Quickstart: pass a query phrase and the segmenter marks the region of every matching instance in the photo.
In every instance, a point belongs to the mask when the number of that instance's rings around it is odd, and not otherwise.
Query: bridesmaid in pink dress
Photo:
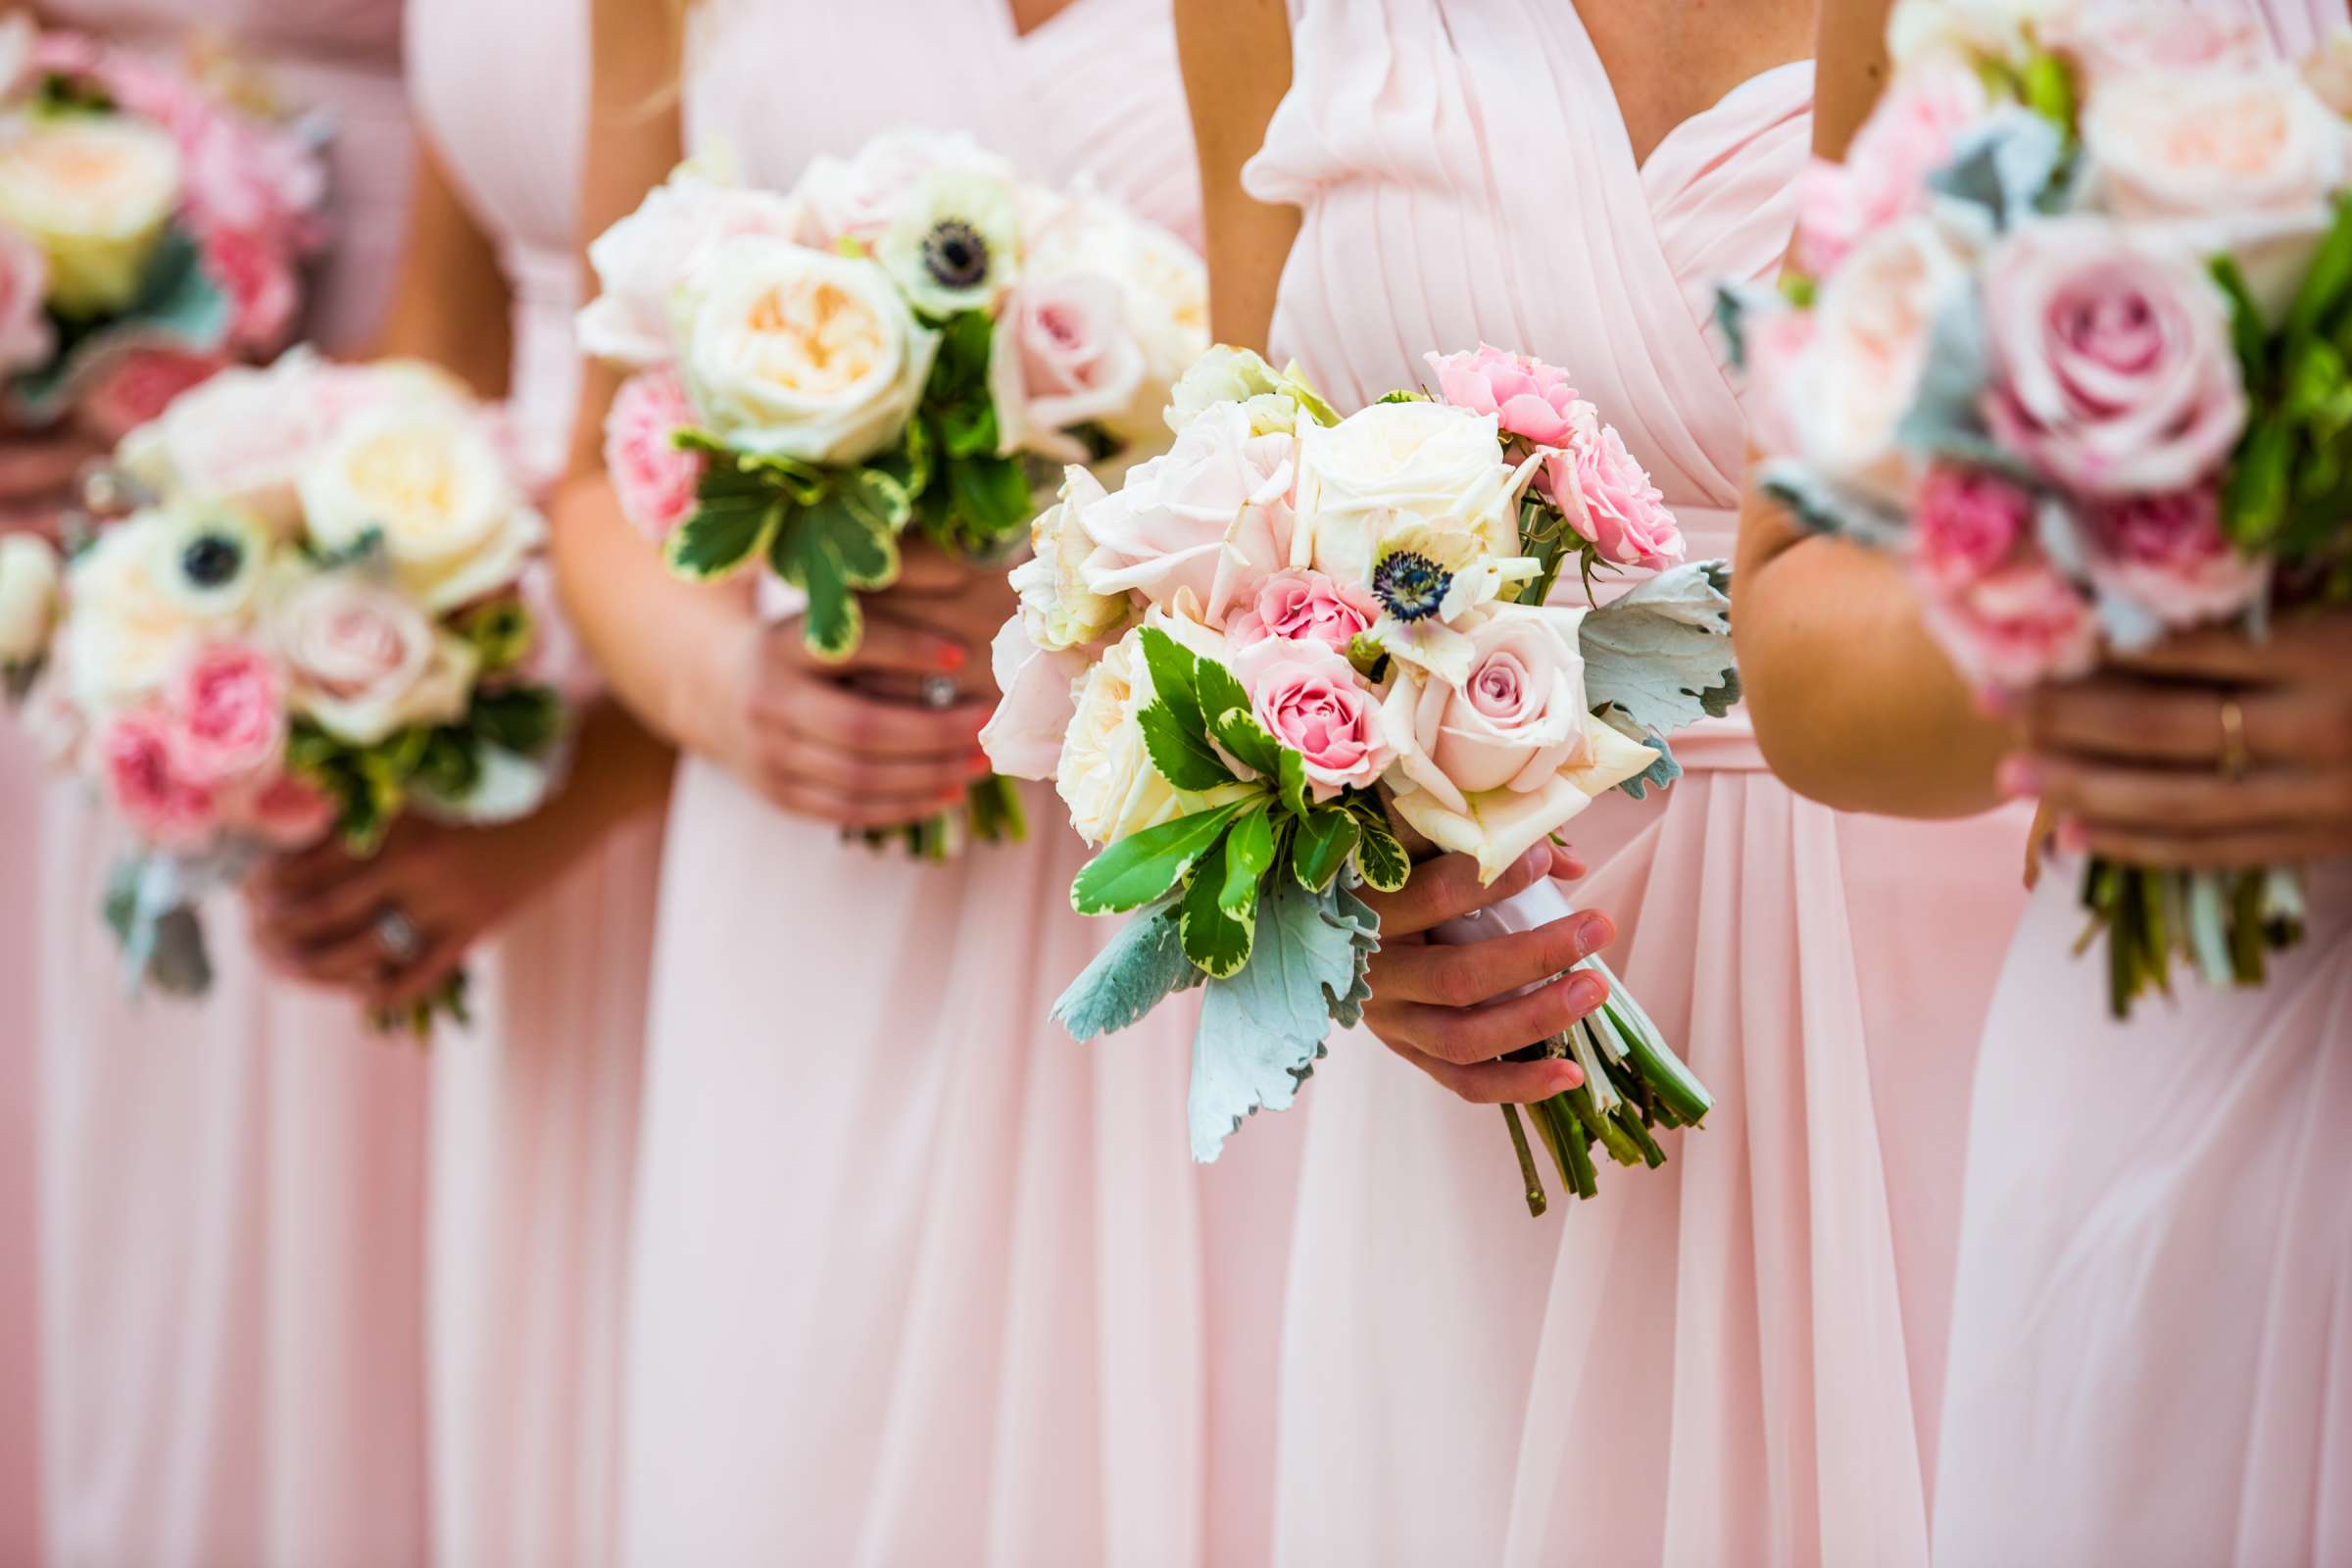
[[[1268,1356],[1225,1346],[1271,1346],[1287,1202],[1279,1136],[1258,1138],[1257,1171],[1235,1171],[1236,1217],[1214,1213],[1187,1159],[1181,1123],[1191,1026],[1171,1016],[1106,1045],[1080,1049],[1047,1020],[1052,1000],[1110,932],[1070,912],[1066,887],[1085,856],[1050,793],[1029,795],[1033,841],[928,866],[844,843],[831,825],[784,814],[722,764],[699,755],[683,764],[673,802],[657,950],[630,1309],[622,1545],[631,1562],[1097,1562],[1187,1564],[1263,1559],[1270,1471]],[[1088,181],[1179,232],[1198,236],[1197,199],[1166,12],[1151,0],[1078,0],[1057,9],[989,0],[882,0],[860,6],[715,1],[692,10],[682,94],[687,145],[781,188],[817,153],[843,154],[907,121],[969,131],[1047,182]],[[624,656],[654,640],[644,607],[669,589],[643,544],[619,540],[616,570],[637,572],[610,626],[583,610],[583,629],[620,645],[612,678],[629,690]],[[684,731],[693,713],[653,715]]]
[[[1278,1534],[1281,1560],[1923,1562],[1927,1553],[1927,1485],[1955,1243],[1968,1062],[2020,892],[2024,818],[1931,830],[1842,815],[1794,797],[1767,773],[1741,712],[1677,739],[1688,775],[1661,806],[1612,799],[1571,829],[1596,872],[1573,897],[1617,920],[1615,966],[1718,1097],[1706,1129],[1673,1138],[1663,1172],[1603,1170],[1601,1200],[1530,1222],[1495,1111],[1455,1102],[1370,1039],[1340,1042],[1314,1085],[1285,1339]],[[1419,354],[1494,341],[1567,367],[1676,507],[1694,558],[1733,553],[1744,452],[1743,416],[1706,323],[1719,277],[1770,278],[1786,250],[1810,137],[1811,69],[1802,7],[1721,74],[1728,91],[1638,146],[1604,55],[1657,91],[1655,17],[1673,5],[1311,0],[1293,7],[1292,81],[1244,178],[1250,195],[1303,214],[1275,296],[1271,349],[1303,365],[1343,406],[1424,377]],[[1722,21],[1675,17],[1670,26],[1722,32]],[[1263,287],[1219,271],[1219,290]]]
[[[1979,1068],[1936,1523],[1937,1559],[1957,1565],[2103,1561],[2242,1565],[2352,1562],[2352,812],[2339,804],[2331,820],[2310,822],[2309,935],[2257,993],[2213,992],[2192,981],[2177,1005],[2146,1000],[2127,1026],[2109,1020],[2099,965],[2071,958],[2081,925],[2078,866],[2059,863],[2035,894],[1998,985]],[[2338,802],[2352,798],[2352,614],[2232,653],[2257,767],[2334,767]],[[2234,0],[2261,18],[2290,59],[2348,21],[2343,0]],[[2207,690],[2175,697],[2189,733],[2211,733],[2215,791],[2245,789],[2219,780],[2219,696]],[[2053,797],[2052,805],[2082,819],[2097,848],[2102,826],[2086,801]],[[2277,704],[2301,704],[2301,721],[2275,727],[2264,716]]]
[[[425,1069],[416,1054],[369,1041],[345,999],[298,996],[264,979],[232,900],[210,911],[219,982],[205,1007],[130,1004],[92,901],[116,845],[102,818],[61,786],[44,803],[39,905],[41,1319],[45,1520],[49,1556],[65,1563],[301,1563],[417,1560],[424,1548],[421,1250]],[[289,103],[322,106],[334,115],[337,243],[315,297],[318,337],[331,348],[367,342],[388,293],[407,188],[407,128],[398,71],[399,9],[387,0],[250,0],[230,5],[146,0],[65,0],[42,8],[50,20],[168,53],[198,26],[264,64]]]

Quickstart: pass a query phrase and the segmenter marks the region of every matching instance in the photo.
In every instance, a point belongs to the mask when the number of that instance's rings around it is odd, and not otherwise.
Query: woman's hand
[[[889,588],[864,598],[868,621],[881,620],[937,634],[960,645],[969,656],[969,663],[956,673],[966,695],[992,702],[999,696],[991,668],[990,650],[997,633],[1019,606],[1002,565],[980,565],[955,561],[927,542],[911,541],[903,549],[901,577]]]
[[[247,881],[245,891],[256,945],[268,965],[289,979],[351,993],[374,1011],[401,1013],[435,994],[461,967],[468,949],[563,871],[562,858],[532,853],[544,838],[530,821],[488,829],[451,827],[403,816],[374,857],[357,858],[337,840],[268,861]]]
[[[1579,1086],[1584,1078],[1573,1060],[1502,1061],[1494,1059],[1550,1038],[1599,1008],[1609,994],[1604,980],[1589,971],[1556,978],[1614,940],[1614,927],[1605,915],[1584,910],[1529,931],[1463,946],[1432,943],[1426,934],[1446,922],[1509,898],[1544,877],[1579,878],[1586,869],[1570,851],[1541,844],[1489,887],[1479,886],[1475,859],[1454,854],[1417,865],[1405,887],[1394,895],[1362,894],[1382,918],[1382,941],[1369,970],[1373,996],[1365,1009],[1365,1023],[1385,1043],[1460,1098],[1476,1103],[1537,1102]]]
[[[788,811],[856,830],[903,826],[961,806],[968,786],[992,770],[977,739],[993,710],[993,699],[969,696],[964,684],[981,662],[961,642],[877,614],[867,616],[859,649],[846,662],[825,664],[807,651],[798,620],[749,628],[748,644],[709,750],[772,803]],[[956,700],[939,709],[881,688],[888,683],[917,691],[934,678],[956,682]]]
[[[106,450],[84,434],[0,430],[0,532],[31,531],[55,538],[61,514],[74,500],[75,481],[84,466]]]
[[[2150,868],[2247,869],[2352,854],[2352,612],[2332,611],[2281,618],[2261,642],[2230,630],[2176,636],[2142,656],[2115,660],[2090,678],[2022,694],[2012,700],[2027,739],[2026,752],[2003,762],[2002,785],[2012,796],[2038,796],[2058,817],[2060,846]]]

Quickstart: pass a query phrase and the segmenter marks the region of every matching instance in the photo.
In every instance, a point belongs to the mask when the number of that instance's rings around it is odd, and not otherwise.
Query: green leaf
[[[994,406],[985,401],[974,399],[941,410],[938,416],[939,433],[943,450],[952,461],[994,455],[999,441],[999,427]]]
[[[1199,691],[1199,672],[1202,664],[1189,649],[1159,627],[1146,626],[1141,633],[1141,644],[1154,698],[1168,707],[1178,723],[1206,744],[1206,724]]]
[[[2275,538],[2285,521],[2295,446],[2294,433],[2284,422],[2273,416],[2261,418],[2248,432],[2228,474],[2223,499],[2224,529],[2234,543],[2247,550],[2259,549]]]
[[[900,518],[898,525],[902,530],[913,514],[913,503],[931,483],[934,466],[933,449],[928,420],[909,419],[900,448],[867,462],[866,470],[884,473],[896,481],[906,502],[906,515]]]
[[[2286,331],[2290,344],[2300,344],[2316,337],[2352,293],[2352,195],[2337,195],[2332,224],[2313,257],[2287,315]]]
[[[2029,55],[2021,74],[2021,98],[2025,105],[2070,137],[2075,133],[2077,110],[2077,93],[2072,72],[2065,60],[2045,50],[2035,49]]]
[[[707,581],[727,577],[769,548],[789,511],[788,499],[771,485],[714,466],[703,481],[696,511],[668,537],[662,552],[671,572],[690,580]]]
[[[913,516],[912,493],[899,475],[871,465],[840,473],[834,480],[843,502],[870,525],[894,534],[902,532]]]
[[[1162,696],[1144,707],[1137,717],[1152,766],[1168,783],[1180,790],[1199,793],[1236,780],[1203,734],[1189,728]]]
[[[808,593],[810,602],[804,623],[805,643],[819,659],[844,659],[858,646],[862,624],[855,590],[886,586],[898,576],[899,555],[895,536],[855,487],[830,490],[816,505],[797,511],[775,534],[769,548],[769,563],[778,575]]]
[[[1314,809],[1300,824],[1293,845],[1292,869],[1299,884],[1309,891],[1320,893],[1329,886],[1355,852],[1361,835],[1352,811],[1337,807]]]
[[[483,741],[526,757],[537,758],[551,751],[564,729],[564,703],[559,693],[549,686],[528,685],[477,691],[470,704],[466,727]]]
[[[1300,818],[1306,817],[1311,808],[1307,788],[1303,760],[1298,752],[1284,748],[1279,751],[1277,772],[1279,794],[1285,808],[1294,815]]]
[[[1051,1015],[1080,1043],[1128,1027],[1144,1018],[1169,996],[1201,983],[1204,977],[1183,953],[1177,905],[1171,897],[1141,910],[1087,966],[1054,1004]]]
[[[1223,905],[1223,892],[1228,879],[1230,838],[1216,845],[1202,858],[1182,902],[1181,932],[1186,957],[1213,979],[1231,978],[1248,964],[1252,947],[1256,912],[1253,899],[1245,916],[1227,912]]]
[[[1072,886],[1072,906],[1082,915],[1121,912],[1142,907],[1171,891],[1221,837],[1233,819],[1251,803],[1238,802],[1200,811],[1137,833],[1106,847],[1082,868]]]
[[[1273,778],[1279,766],[1278,755],[1280,747],[1246,707],[1225,710],[1209,725],[1215,738],[1232,757],[1262,777]],[[1202,669],[1222,668],[1205,662]]]
[[[1728,573],[1722,562],[1702,562],[1676,567],[1643,583],[1611,604],[1585,615],[1580,632],[1588,699],[1595,708],[1610,704],[1624,710],[1638,727],[1670,733],[1702,717],[1722,717],[1740,699],[1740,684],[1730,627]]]
[[[1214,660],[1202,659],[1196,661],[1195,673],[1200,710],[1212,725],[1229,713],[1238,712],[1254,723],[1250,700],[1247,691],[1227,667]],[[1272,763],[1259,771],[1272,772]]]
[[[987,456],[951,459],[946,468],[953,508],[953,537],[975,553],[984,553],[996,544],[1024,530],[1033,511],[1034,499],[1023,465],[1017,459]]]
[[[1235,919],[1253,920],[1262,879],[1273,864],[1277,848],[1268,809],[1272,803],[1261,800],[1260,804],[1239,816],[1224,845],[1225,878],[1217,900],[1220,909]]]
[[[2259,389],[2268,384],[2270,342],[2262,312],[2235,259],[2224,254],[2210,264],[2209,272],[2229,302],[2232,342],[2242,377],[2250,389]]]
[[[1360,831],[1354,860],[1357,873],[1374,889],[1387,894],[1401,890],[1410,876],[1410,859],[1375,799],[1360,797],[1350,801],[1349,808]]]

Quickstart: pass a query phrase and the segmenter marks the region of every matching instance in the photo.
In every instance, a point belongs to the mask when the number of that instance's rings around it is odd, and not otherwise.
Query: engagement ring
[[[397,907],[386,906],[374,918],[373,933],[378,946],[394,963],[405,966],[413,962],[420,956],[423,946],[422,936],[413,921]]]

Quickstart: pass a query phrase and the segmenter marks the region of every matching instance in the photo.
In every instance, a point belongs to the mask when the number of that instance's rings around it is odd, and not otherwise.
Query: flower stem
[[[1516,1104],[1506,1102],[1501,1106],[1522,1177],[1524,1190],[1531,1217],[1540,1217],[1546,1211],[1547,1200]]]

